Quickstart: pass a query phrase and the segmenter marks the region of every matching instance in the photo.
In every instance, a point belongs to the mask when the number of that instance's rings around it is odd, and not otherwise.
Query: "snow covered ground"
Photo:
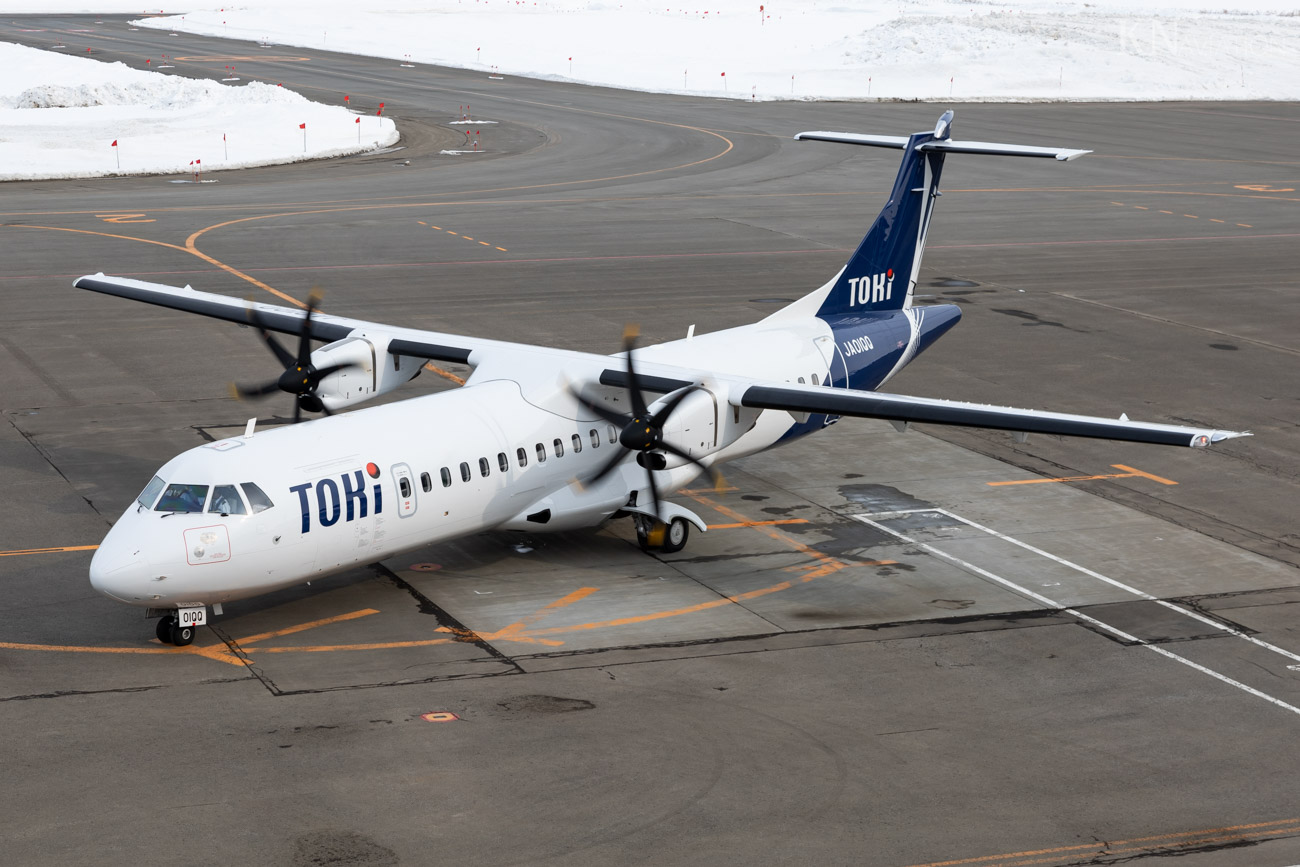
[[[1201,0],[929,0],[704,0],[685,8],[679,0],[380,0],[366,8],[339,0],[242,0],[236,8],[217,0],[200,0],[183,14],[141,20],[139,26],[377,56],[537,78],[736,99],[929,99],[943,101],[1045,100],[1300,99],[1300,4],[1295,0],[1216,0],[1212,10]],[[204,169],[232,168],[357,151],[357,118],[344,109],[316,104],[283,89],[260,84],[200,82],[0,44],[0,178],[92,176],[121,173],[186,171],[191,160],[201,159]],[[139,0],[0,0],[0,12],[141,12]],[[398,134],[390,121],[361,117],[361,146],[391,143]],[[307,153],[303,151],[301,123],[307,123]]]
[[[692,0],[688,7],[679,0],[386,0],[363,7],[334,0],[243,0],[235,7],[208,0],[182,16],[152,19],[147,26],[350,52],[517,75],[643,90],[738,98],[1006,100],[1300,99],[1300,4],[1293,0],[876,0]]]
[[[264,83],[200,81],[0,42],[0,149],[0,180],[83,177],[119,174],[190,173],[194,161],[203,172],[354,153],[396,141],[398,134],[393,121],[375,116],[362,117],[342,107],[314,103],[291,91]]]

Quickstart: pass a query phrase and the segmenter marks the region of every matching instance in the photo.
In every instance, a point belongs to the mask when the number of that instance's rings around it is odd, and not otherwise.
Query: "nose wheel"
[[[171,615],[167,615],[160,618],[156,626],[156,636],[161,643],[179,646],[188,646],[194,641],[196,627],[189,625],[182,625],[178,623],[176,617]]]

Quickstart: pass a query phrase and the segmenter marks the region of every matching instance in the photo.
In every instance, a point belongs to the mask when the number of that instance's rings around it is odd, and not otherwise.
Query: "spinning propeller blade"
[[[249,308],[248,318],[272,353],[284,368],[282,374],[274,380],[259,385],[245,386],[234,384],[231,389],[239,398],[260,398],[282,390],[295,396],[293,422],[300,422],[303,411],[333,414],[324,404],[317,391],[321,381],[336,372],[360,366],[352,363],[328,365],[322,368],[314,368],[311,363],[312,346],[311,327],[312,316],[319,308],[321,295],[314,289],[308,299],[305,312],[298,333],[299,338],[296,356],[292,354],[272,335],[255,309]]]

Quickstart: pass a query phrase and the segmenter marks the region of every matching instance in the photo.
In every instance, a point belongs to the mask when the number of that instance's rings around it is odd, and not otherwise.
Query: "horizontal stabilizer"
[[[796,412],[873,418],[899,422],[914,422],[1005,430],[1020,433],[1038,433],[1120,440],[1157,444],[1202,447],[1227,439],[1251,435],[1247,433],[994,406],[866,391],[811,386],[754,384],[748,387],[740,397],[739,406]]]
[[[917,145],[917,150],[924,152],[956,153],[1053,158],[1063,161],[1072,160],[1092,152],[1087,150],[972,141],[956,141],[945,139],[937,139]],[[900,149],[905,149],[909,139],[902,136],[881,136],[839,132],[811,131],[797,134],[794,140],[808,140]]]

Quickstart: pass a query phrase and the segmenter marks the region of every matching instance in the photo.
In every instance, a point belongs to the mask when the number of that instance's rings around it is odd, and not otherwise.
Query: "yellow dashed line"
[[[1160,210],[1159,212],[1164,214],[1171,215],[1174,213],[1172,211],[1164,210]]]
[[[475,241],[483,246],[491,247],[502,252],[508,252],[507,248],[496,246],[487,241],[478,240],[471,236],[461,234],[452,230],[426,223],[423,221],[417,221],[420,225],[427,226],[435,230],[441,231],[454,236],[462,238],[468,241]]]
[[[1124,203],[1111,201],[1112,206],[1113,205],[1120,206],[1124,206]]]
[[[1150,209],[1144,206],[1134,206],[1137,209],[1148,210]]]
[[[1240,227],[1250,228],[1254,227],[1252,225],[1248,224],[1237,223],[1236,225]]]
[[[1219,219],[1211,218],[1209,219],[1213,222],[1219,223],[1223,223],[1226,221]]]
[[[1195,219],[1196,219],[1200,218],[1194,215],[1187,214],[1183,214],[1184,217]]]

